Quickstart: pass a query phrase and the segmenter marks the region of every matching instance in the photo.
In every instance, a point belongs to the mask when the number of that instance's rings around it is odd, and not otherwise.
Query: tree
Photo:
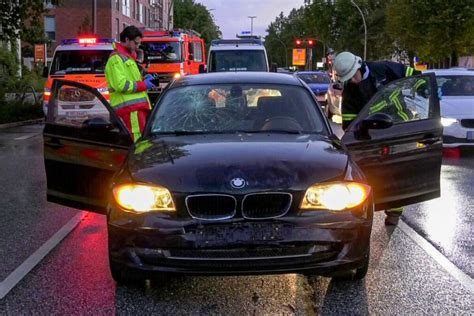
[[[173,4],[174,8],[173,14],[174,18],[174,26],[178,28],[191,29],[201,33],[202,38],[204,39],[207,45],[210,45],[211,40],[219,38],[222,36],[220,29],[214,22],[213,18],[206,6],[194,2],[194,0],[174,0]]]
[[[43,23],[42,19],[43,15],[47,10],[43,0],[0,0],[0,6],[2,9],[2,14],[0,14],[0,41],[9,42],[14,42],[19,36],[25,41],[33,44],[44,40]],[[60,0],[54,0],[50,2],[55,5],[59,4]]]
[[[421,1],[399,0],[392,0],[387,9],[388,20],[387,21],[387,30],[398,42],[401,47],[408,51],[412,55],[418,56],[423,61],[432,63],[442,61],[448,59],[449,66],[456,65],[458,56],[465,54],[472,54],[474,51],[474,4],[472,0],[445,1],[441,0]]]

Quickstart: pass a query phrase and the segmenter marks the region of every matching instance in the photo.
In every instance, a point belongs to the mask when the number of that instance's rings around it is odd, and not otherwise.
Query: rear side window
[[[456,76],[437,76],[437,82],[439,88],[440,86],[443,96],[474,96],[474,76],[463,76],[460,75]]]
[[[105,70],[105,66],[109,56],[113,50],[76,50],[72,51],[56,51],[50,72],[50,75],[84,74],[104,74]]]
[[[210,71],[213,72],[238,71],[268,71],[265,53],[264,54],[264,50],[221,50],[217,51],[212,51],[210,61]]]

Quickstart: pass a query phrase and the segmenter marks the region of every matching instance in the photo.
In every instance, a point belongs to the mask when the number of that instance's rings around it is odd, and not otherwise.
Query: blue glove
[[[437,95],[440,101],[441,99],[442,101],[442,91],[440,87],[438,87]]]
[[[147,74],[144,79],[147,80],[153,80],[154,79],[153,75],[149,74]]]
[[[151,88],[156,87],[155,83],[154,85],[152,81],[153,80],[155,79],[152,77],[150,78],[146,78],[145,81],[144,81],[148,90],[153,89]]]

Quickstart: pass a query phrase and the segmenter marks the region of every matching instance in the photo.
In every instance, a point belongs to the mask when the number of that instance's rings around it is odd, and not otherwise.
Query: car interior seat
[[[267,129],[278,129],[303,130],[301,123],[306,121],[302,117],[302,111],[299,111],[289,99],[283,96],[275,96],[271,97],[263,96],[258,98],[256,116],[254,128],[258,130]],[[275,124],[268,124],[271,120],[275,120]],[[275,118],[279,119],[277,124]]]

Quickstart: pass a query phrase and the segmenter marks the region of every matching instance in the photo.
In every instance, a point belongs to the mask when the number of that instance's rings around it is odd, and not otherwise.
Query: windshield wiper
[[[252,130],[246,131],[242,130],[244,131],[237,131],[235,132],[248,133],[250,134],[255,133],[272,133],[289,134],[303,134],[304,132],[297,130]]]
[[[157,132],[151,133],[155,136],[164,135],[174,135],[178,136],[187,135],[208,134],[210,132],[198,131],[183,131],[178,130],[174,131]]]

